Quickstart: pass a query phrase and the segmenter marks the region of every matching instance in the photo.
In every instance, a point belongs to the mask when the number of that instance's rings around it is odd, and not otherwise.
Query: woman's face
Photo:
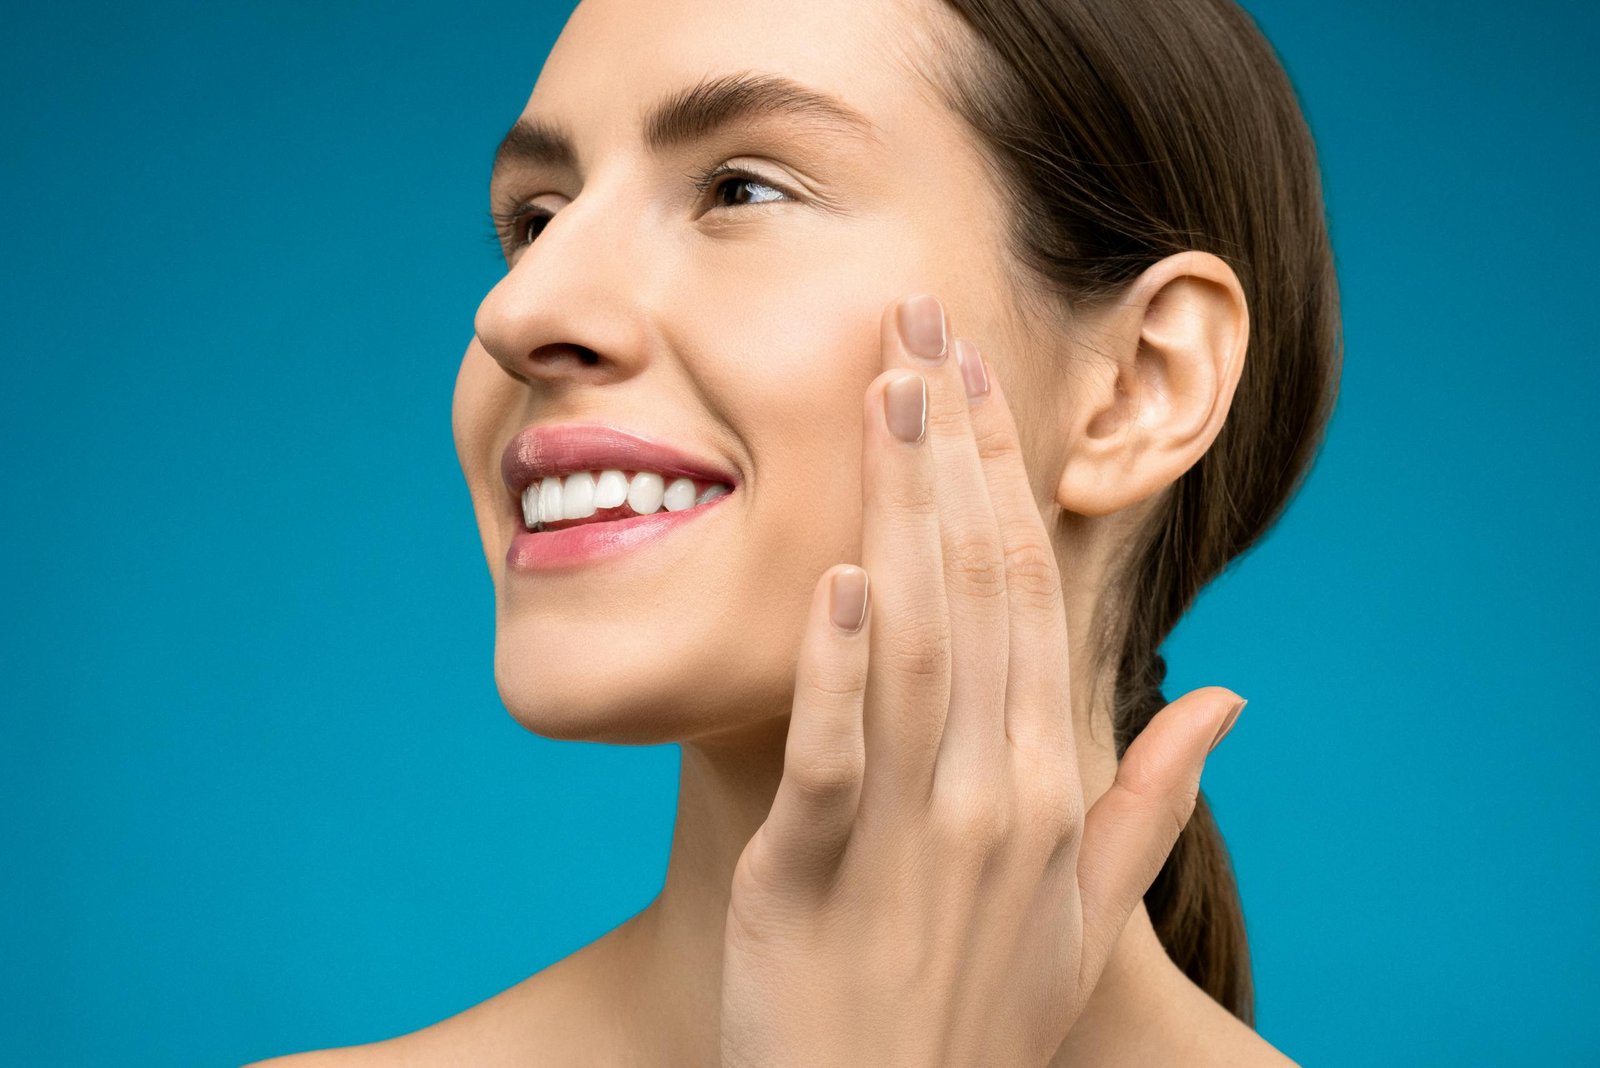
[[[496,592],[495,680],[507,709],[542,736],[645,744],[692,739],[767,723],[787,713],[809,597],[823,569],[859,559],[863,390],[883,368],[878,341],[884,307],[899,296],[926,290],[944,301],[953,333],[973,339],[1019,404],[1030,387],[1000,243],[1003,203],[988,183],[971,137],[914,72],[936,62],[912,30],[949,17],[942,5],[823,0],[734,5],[698,0],[586,0],[571,17],[541,72],[522,117],[566,132],[572,159],[531,151],[535,138],[509,138],[491,181],[494,210],[521,218],[507,226],[508,271],[482,301],[456,383],[452,425]],[[519,430],[577,422],[612,424],[735,472],[736,491],[664,535],[622,552],[555,570],[512,567],[506,553],[524,528],[520,503],[502,479],[501,454]],[[717,122],[690,106],[652,124],[661,102],[748,76],[771,85],[732,97],[758,106]],[[836,100],[862,117],[859,126],[809,105],[773,106],[778,78]],[[725,165],[759,176],[713,176],[703,191],[695,180]],[[1026,436],[1031,416],[1016,412]]]

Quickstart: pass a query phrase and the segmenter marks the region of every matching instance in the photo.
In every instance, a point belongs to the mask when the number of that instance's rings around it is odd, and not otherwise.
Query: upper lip
[[[693,455],[665,443],[606,424],[568,423],[553,425],[534,425],[524,428],[509,441],[502,454],[501,473],[507,487],[517,499],[530,484],[548,476],[561,476],[578,471],[611,469],[653,471],[663,475],[726,483],[732,489],[738,487],[737,475],[723,465]]]

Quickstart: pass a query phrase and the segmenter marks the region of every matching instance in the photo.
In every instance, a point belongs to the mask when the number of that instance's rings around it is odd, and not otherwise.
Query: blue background
[[[3,1047],[22,1064],[218,1065],[408,1032],[468,1007],[593,940],[647,904],[661,887],[673,817],[678,750],[550,742],[516,727],[493,689],[493,595],[450,436],[449,395],[476,304],[501,269],[484,217],[488,155],[525,100],[569,5],[274,3],[15,6],[0,44],[4,360],[0,362],[5,521],[0,546],[7,637],[0,647]],[[1252,699],[1235,732],[1209,762],[1205,784],[1233,852],[1254,944],[1261,1033],[1303,1063],[1593,1063],[1597,940],[1595,628],[1595,315],[1596,7],[1539,0],[1519,4],[1254,1],[1248,5],[1283,55],[1319,141],[1344,298],[1348,358],[1341,403],[1313,479],[1267,543],[1208,592],[1169,645],[1170,693],[1222,681]]]

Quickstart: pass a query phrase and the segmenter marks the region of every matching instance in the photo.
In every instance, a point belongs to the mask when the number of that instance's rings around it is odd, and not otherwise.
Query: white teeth
[[[695,487],[692,478],[678,477],[665,487],[663,498],[663,503],[668,511],[680,511],[692,507],[695,502]]]
[[[521,502],[525,525],[530,529],[536,528],[540,522],[540,507],[539,503],[540,483],[536,481],[529,484],[522,493]]]
[[[696,498],[695,504],[703,504],[708,501],[727,494],[731,492],[730,488],[722,484],[718,483],[710,486]]]
[[[594,492],[594,504],[597,509],[617,507],[623,504],[627,499],[629,483],[624,472],[620,470],[610,469],[601,472],[596,482]]]
[[[562,518],[562,481],[559,477],[549,476],[540,481],[539,516],[542,523],[556,522]]]
[[[597,510],[594,501],[595,478],[589,471],[579,471],[566,476],[563,482],[562,493],[563,519],[580,519],[590,517]]]
[[[676,476],[669,482],[660,473],[645,471],[637,472],[630,481],[621,469],[608,469],[599,472],[579,471],[564,477],[549,476],[531,483],[523,492],[521,502],[524,521],[529,530],[538,531],[545,525],[559,521],[588,518],[600,510],[618,507],[625,503],[638,515],[652,514],[663,509],[674,512],[691,508],[730,493],[732,488],[722,483],[712,483],[696,497],[694,479]]]
[[[633,511],[641,515],[653,513],[660,509],[663,501],[663,477],[655,472],[639,471],[630,482],[626,499],[629,506]]]

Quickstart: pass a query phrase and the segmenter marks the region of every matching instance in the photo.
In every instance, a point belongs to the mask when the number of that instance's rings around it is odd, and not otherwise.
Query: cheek
[[[921,275],[904,241],[886,245],[874,231],[787,228],[782,250],[765,241],[723,246],[694,261],[679,282],[683,308],[696,307],[694,349],[707,355],[701,367],[717,369],[716,408],[747,448],[750,457],[748,515],[752,548],[759,546],[767,568],[780,559],[804,570],[791,572],[791,583],[810,592],[805,578],[858,555],[861,511],[860,478],[865,390],[884,367],[880,337],[886,307]]]
[[[700,300],[698,347],[727,379],[727,413],[754,453],[785,452],[794,446],[831,451],[859,436],[862,393],[881,368],[879,324],[890,295],[884,293],[883,263],[863,250],[807,239],[803,233],[787,244],[782,256],[765,245],[698,266],[707,273],[701,291],[718,293],[716,302]]]
[[[786,605],[785,636],[803,624],[812,588],[821,572],[832,564],[859,559],[861,508],[860,482],[864,391],[881,368],[879,333],[883,302],[850,279],[813,280],[802,289],[791,288],[730,326],[720,345],[736,337],[727,365],[737,369],[723,412],[751,454],[744,514],[751,576],[758,576],[756,596],[771,612],[776,598]]]
[[[451,408],[452,432],[458,460],[477,509],[492,508],[492,494],[500,490],[500,477],[495,453],[496,437],[516,419],[516,409],[520,403],[517,383],[510,379],[474,337],[468,346],[456,375]]]

